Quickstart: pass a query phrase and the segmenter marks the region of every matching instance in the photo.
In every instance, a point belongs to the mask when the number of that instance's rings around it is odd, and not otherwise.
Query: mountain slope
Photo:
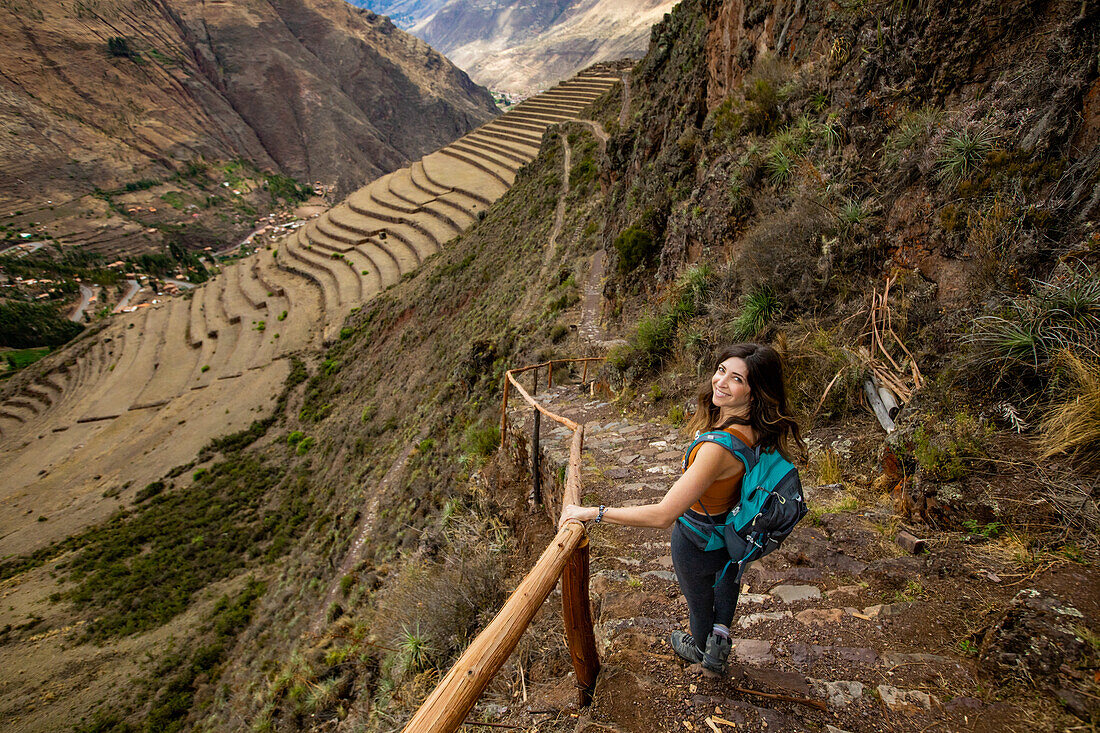
[[[191,0],[117,0],[101,3],[5,3],[0,9],[0,172],[0,213],[6,214],[50,199],[54,204],[80,199],[96,189],[113,190],[142,179],[160,180],[186,169],[189,162],[242,160],[305,181],[321,181],[344,193],[467,132],[497,114],[490,97],[445,59],[378,16],[335,0],[291,0],[220,3]],[[73,229],[94,205],[83,202],[79,211],[45,211],[35,218],[55,237]],[[70,222],[50,227],[50,221],[67,216]]]

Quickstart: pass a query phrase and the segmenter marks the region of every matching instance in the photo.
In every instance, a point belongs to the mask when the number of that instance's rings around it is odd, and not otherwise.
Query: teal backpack
[[[716,580],[716,585],[733,564],[736,568],[735,580],[739,582],[749,563],[766,555],[778,548],[808,511],[797,468],[776,451],[762,451],[759,446],[750,448],[744,442],[724,430],[701,433],[686,451],[682,466],[685,471],[692,453],[701,442],[716,443],[730,452],[745,465],[745,474],[742,480],[740,501],[727,515],[721,525],[712,518],[708,525],[681,515],[679,522],[706,541],[705,550],[710,551],[725,547],[731,559]]]

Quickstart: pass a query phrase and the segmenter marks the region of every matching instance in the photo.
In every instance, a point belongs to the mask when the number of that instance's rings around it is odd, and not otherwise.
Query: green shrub
[[[131,59],[138,58],[139,54],[131,48],[128,41],[125,37],[117,36],[108,38],[107,43],[107,49],[109,54],[114,57],[129,58]]]
[[[302,431],[296,430],[290,433],[287,437],[287,444],[291,446],[295,446],[299,444],[306,436]]]
[[[134,498],[135,503],[140,503],[161,493],[166,487],[165,482],[158,480],[148,484],[142,489],[137,492]]]
[[[988,428],[968,413],[960,413],[948,420],[920,426],[915,432],[913,442],[913,457],[926,477],[934,481],[954,481],[968,476],[975,462],[989,456],[985,447],[988,436]]]
[[[500,441],[500,427],[494,423],[482,425],[470,425],[464,433],[463,448],[465,453],[481,458],[487,457],[499,447]]]
[[[309,452],[316,440],[311,436],[307,436],[297,443],[296,452],[297,455],[303,455]]]
[[[618,269],[620,274],[624,275],[631,272],[649,260],[655,252],[655,241],[653,236],[649,231],[637,226],[631,226],[624,230],[615,238],[613,245],[619,256]]]
[[[56,308],[50,305],[12,301],[0,303],[0,346],[16,349],[26,349],[35,347],[58,346],[64,344],[82,332],[84,327],[61,316]]]

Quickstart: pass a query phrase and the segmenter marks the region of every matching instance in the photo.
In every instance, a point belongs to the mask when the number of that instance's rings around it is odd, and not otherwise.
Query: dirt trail
[[[544,283],[548,280],[551,266],[554,260],[557,247],[557,241],[563,226],[565,210],[565,201],[570,191],[569,180],[572,153],[571,148],[563,136],[559,136],[563,146],[562,183],[555,209],[553,224],[546,244],[544,256],[537,282]],[[523,302],[520,307],[515,310],[513,318],[518,320],[522,316],[529,313],[540,291],[537,287],[528,289]]]
[[[991,702],[976,679],[973,660],[959,653],[939,616],[939,604],[973,587],[971,579],[958,588],[914,587],[913,583],[931,584],[926,570],[933,559],[905,555],[882,533],[881,524],[889,525],[888,512],[864,509],[823,514],[816,523],[807,518],[782,548],[747,570],[733,628],[735,638],[730,674],[724,679],[708,678],[673,655],[667,640],[671,631],[687,628],[686,607],[677,587],[670,554],[669,531],[589,525],[592,548],[592,595],[598,647],[603,666],[593,707],[579,721],[576,731],[618,730],[703,731],[924,731],[938,723],[941,730],[1007,730],[1020,721],[1019,711],[1002,702]],[[625,419],[615,406],[590,398],[575,384],[539,392],[540,401],[557,412],[587,425],[582,491],[589,502],[628,507],[658,501],[678,475],[686,439],[668,425]],[[553,463],[565,463],[570,437],[567,428],[543,428],[542,446]],[[736,687],[826,702],[827,710],[745,694]],[[833,487],[806,487],[810,506],[829,500]],[[510,416],[518,430],[530,430],[527,408],[514,410]]]

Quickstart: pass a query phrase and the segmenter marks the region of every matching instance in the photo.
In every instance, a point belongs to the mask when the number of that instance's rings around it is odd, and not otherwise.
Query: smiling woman
[[[777,351],[769,345],[745,343],[729,347],[716,354],[714,372],[699,392],[696,412],[689,426],[697,435],[717,431],[729,434],[723,441],[696,440],[685,457],[684,472],[658,503],[633,507],[597,507],[566,506],[560,523],[572,520],[604,522],[626,526],[672,528],[672,558],[677,578],[688,605],[691,633],[673,632],[670,642],[678,655],[712,673],[723,674],[731,647],[730,630],[738,597],[740,574],[725,571],[731,559],[724,544],[714,548],[700,528],[723,524],[741,500],[741,483],[745,466],[730,448],[758,448],[763,452],[777,452],[790,460],[792,450],[804,451],[798,423],[789,415],[784,385],[782,361]]]

